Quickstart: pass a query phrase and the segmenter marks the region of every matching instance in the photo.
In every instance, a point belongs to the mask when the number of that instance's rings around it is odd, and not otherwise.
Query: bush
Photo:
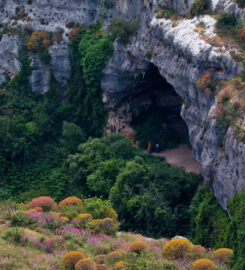
[[[111,252],[107,255],[108,260],[113,263],[114,262],[116,262],[120,260],[126,256],[127,254],[124,250],[120,249],[116,249],[118,250],[115,250]]]
[[[108,208],[107,210],[106,208],[105,215],[104,213],[105,218],[110,218],[115,221],[119,220],[118,219],[118,215],[114,209],[112,208]]]
[[[96,264],[97,270],[113,270],[104,264]]]
[[[14,226],[26,226],[32,224],[36,223],[35,222],[35,220],[25,215],[27,214],[23,211],[18,211],[12,215],[11,218],[11,225]]]
[[[138,27],[138,21],[135,19],[129,20],[118,18],[114,18],[111,22],[109,28],[108,28],[111,35],[113,39],[119,38],[118,39],[118,41],[123,44],[127,44],[128,43],[131,36],[137,31]]]
[[[32,199],[31,203],[30,201],[30,206],[31,208],[40,207],[45,211],[49,211],[50,210],[55,206],[56,206],[56,204],[54,200],[50,197],[46,196],[42,196],[37,198]]]
[[[212,257],[215,260],[219,261],[221,263],[228,263],[231,259],[233,255],[233,251],[232,249],[224,248],[220,248],[213,252]]]
[[[118,261],[120,262],[116,262],[114,265],[113,269],[118,270],[127,270],[128,269],[127,266],[126,262],[122,261]]]
[[[238,18],[235,16],[231,14],[225,13],[227,12],[221,12],[217,17],[216,27],[221,30],[227,31],[228,30],[232,30],[236,27],[238,26],[239,22]]]
[[[62,262],[65,267],[65,269],[69,270],[73,270],[75,266],[76,263],[80,260],[85,258],[85,256],[80,252],[75,251],[71,251],[69,252],[65,255],[64,256],[62,260]]]
[[[199,245],[193,245],[192,248],[192,253],[193,257],[201,257],[205,254],[206,250],[203,246]]]
[[[107,256],[103,254],[98,254],[100,255],[96,255],[94,258],[95,262],[98,264],[104,264]]]
[[[112,208],[112,206],[111,202],[107,200],[103,200],[99,198],[95,197],[92,198],[84,199],[84,206],[87,212],[91,213],[93,217],[93,218],[98,219],[105,218],[105,214],[107,210],[107,209]]]
[[[214,262],[208,259],[200,259],[195,261],[194,261],[191,266],[191,269],[194,270],[214,270],[216,267]]]
[[[50,35],[45,31],[34,31],[30,37],[30,38],[27,44],[27,48],[32,51],[41,50],[39,49],[44,49],[48,48],[51,43],[50,39]]]
[[[24,242],[24,230],[22,227],[21,229],[15,228],[11,228],[7,230],[6,230],[2,236],[2,238],[12,243],[21,244],[19,243],[23,244]]]
[[[162,269],[167,270],[179,270],[179,267],[176,263],[168,261],[164,261],[163,263],[163,267],[165,267]]]
[[[75,218],[80,214],[84,212],[85,212],[83,205],[64,205],[59,208],[59,210],[62,214],[64,216],[70,219],[74,219]]]
[[[60,202],[59,205],[59,206],[72,205],[81,205],[83,204],[82,200],[74,196],[70,197],[68,197]]]
[[[96,270],[96,264],[92,259],[88,258],[84,259],[82,259],[77,262],[75,266],[75,270]]]
[[[169,10],[163,9],[162,9],[158,11],[156,15],[157,20],[158,19],[165,18],[167,19],[171,17],[172,14],[173,16],[173,12]]]
[[[211,4],[210,0],[195,0],[192,5],[191,7],[190,14],[192,17],[201,15],[206,14],[211,11]]]
[[[191,253],[192,245],[190,241],[186,239],[178,238],[177,239],[173,239],[171,240],[164,246],[163,251],[163,255],[166,257],[178,259],[182,258],[185,256],[190,254]]]
[[[238,29],[238,37],[241,42],[245,43],[245,27],[244,27],[240,29]]]
[[[129,250],[132,252],[141,253],[139,252],[146,251],[148,248],[148,244],[146,242],[142,241],[135,241],[131,243],[130,242]]]
[[[96,233],[99,233],[110,234],[110,235],[115,233],[116,232],[118,228],[118,224],[113,221],[113,220],[109,218],[104,218],[106,219],[102,219],[92,220],[91,225],[91,230]]]

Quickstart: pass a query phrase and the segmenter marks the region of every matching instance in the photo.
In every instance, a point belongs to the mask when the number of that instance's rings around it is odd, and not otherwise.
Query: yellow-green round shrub
[[[226,263],[230,261],[233,255],[233,251],[232,249],[224,248],[220,248],[213,252],[212,257],[212,259],[216,260],[223,263]]]
[[[120,260],[126,256],[127,254],[124,250],[120,249],[116,249],[118,250],[115,250],[111,252],[107,255],[107,258],[110,260],[108,261],[115,262],[116,262]]]
[[[163,255],[166,257],[177,259],[183,258],[185,256],[190,254],[192,249],[192,245],[190,241],[186,239],[180,238],[170,240],[164,247],[163,250]]]
[[[111,218],[113,220],[117,220],[118,219],[118,215],[114,209],[112,208],[107,208],[104,215],[105,215],[106,218]]]
[[[124,270],[128,269],[127,266],[126,262],[121,260],[121,261],[115,263],[113,269],[116,270]]]
[[[64,264],[65,269],[69,270],[73,270],[75,266],[76,263],[80,260],[85,258],[85,256],[80,252],[75,251],[71,251],[69,252],[65,255],[64,256],[62,260],[63,266]]]
[[[97,270],[110,270],[110,268],[104,264],[96,264]]]
[[[206,250],[203,246],[199,245],[193,245],[192,248],[192,255],[195,257],[200,257],[204,255],[206,251]]]
[[[144,241],[135,241],[131,243],[130,244],[129,249],[132,253],[133,252],[139,253],[148,249],[148,244]]]
[[[92,220],[91,223],[91,229],[96,233],[114,234],[116,231],[119,225],[110,218],[106,218],[104,219],[100,219]]]
[[[59,206],[71,205],[75,205],[79,206],[83,204],[82,200],[74,196],[70,196],[72,197],[68,197],[63,200],[59,203]]]
[[[201,259],[194,261],[191,266],[191,269],[194,270],[214,270],[216,267],[215,263],[211,260],[207,259]]]
[[[97,270],[96,265],[96,263],[90,258],[84,258],[86,259],[82,259],[78,261],[75,265],[75,270]]]
[[[107,256],[103,254],[100,254],[96,256],[95,255],[94,259],[97,264],[104,264],[105,261]]]

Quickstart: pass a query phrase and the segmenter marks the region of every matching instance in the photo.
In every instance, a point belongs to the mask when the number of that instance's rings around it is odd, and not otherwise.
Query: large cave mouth
[[[130,96],[131,110],[131,120],[130,125],[137,133],[135,140],[139,142],[140,146],[145,147],[150,139],[152,145],[160,144],[160,150],[177,147],[180,144],[189,144],[188,134],[188,130],[186,125],[180,114],[183,101],[179,95],[175,91],[172,85],[167,82],[160,74],[158,70],[154,65],[150,64],[147,70],[140,80],[138,78],[134,93]]]

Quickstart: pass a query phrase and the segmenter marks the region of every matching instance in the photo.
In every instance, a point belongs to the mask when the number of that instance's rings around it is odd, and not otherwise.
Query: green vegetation
[[[216,27],[219,29],[227,31],[234,31],[236,27],[240,26],[239,25],[239,21],[238,17],[235,16],[231,14],[225,13],[227,12],[221,12],[217,17]]]
[[[213,194],[208,189],[206,186],[201,186],[194,197],[190,206],[192,235],[193,240],[195,243],[199,243],[203,245],[207,245],[214,248],[225,247],[233,249],[235,253],[233,261],[233,269],[245,269],[244,257],[245,249],[244,239],[245,225],[244,221],[245,213],[245,192],[239,195],[235,195],[228,205],[229,217],[216,201]]]
[[[132,36],[134,35],[138,28],[138,23],[137,19],[133,19],[129,20],[118,18],[113,18],[109,27],[109,31],[113,39],[119,38],[118,39],[118,41],[123,44],[127,44]]]
[[[200,246],[192,245],[189,240],[180,238],[169,240],[165,238],[155,239],[150,239],[139,234],[118,232],[118,225],[117,214],[109,202],[94,198],[83,200],[73,196],[63,199],[58,205],[51,197],[36,197],[26,203],[17,205],[13,202],[7,201],[0,203],[0,218],[1,222],[0,231],[0,268],[6,270],[27,270],[38,269],[71,270],[89,269],[106,270],[112,269],[117,270],[123,269],[132,270],[160,270],[165,269],[172,270],[189,269],[190,265],[202,265],[207,261],[215,267],[208,269],[226,270],[230,269],[228,265],[232,257],[233,251],[228,249],[221,249],[213,251]],[[194,267],[198,270],[204,268]]]
[[[195,0],[192,5],[191,8],[190,12],[190,16],[194,17],[195,16],[199,16],[205,14],[210,13],[211,9],[211,4],[210,0]]]

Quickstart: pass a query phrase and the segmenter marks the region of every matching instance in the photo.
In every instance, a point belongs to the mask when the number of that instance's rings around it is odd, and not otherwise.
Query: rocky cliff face
[[[189,12],[193,0],[143,0],[120,0],[116,1],[76,0],[28,1],[0,0],[0,13],[2,25],[14,26],[16,24],[24,26],[29,25],[36,30],[44,30],[54,32],[61,28],[64,30],[62,42],[52,45],[49,49],[52,59],[50,64],[46,65],[35,55],[32,62],[34,69],[30,78],[33,91],[48,92],[51,74],[64,86],[70,74],[68,38],[69,24],[78,24],[87,25],[99,19],[103,19],[106,26],[112,17],[116,16],[131,17],[140,15],[140,28],[128,46],[116,42],[114,46],[114,54],[105,68],[102,83],[104,94],[103,98],[105,105],[109,112],[108,128],[115,126],[117,130],[129,136],[133,131],[129,125],[133,115],[138,112],[140,102],[134,99],[133,94],[142,92],[146,85],[145,75],[152,65],[156,67],[163,78],[174,87],[175,92],[182,98],[183,104],[181,114],[188,127],[194,157],[201,165],[204,179],[214,191],[215,196],[222,206],[226,209],[227,202],[235,192],[240,192],[245,186],[245,144],[237,139],[232,129],[228,129],[224,139],[224,147],[221,148],[221,139],[219,135],[219,128],[213,116],[217,101],[214,95],[199,90],[196,85],[197,81],[208,70],[216,80],[227,79],[241,72],[241,66],[234,61],[230,52],[240,53],[234,48],[229,48],[212,42],[216,36],[214,32],[215,19],[208,15],[192,19],[159,19],[155,17],[156,11],[162,8],[171,8],[181,15]],[[13,76],[21,68],[17,58],[21,43],[19,38],[4,34],[0,42],[0,85],[5,79],[5,75]],[[240,9],[232,0],[212,0],[212,7],[214,11],[228,11],[244,17],[244,10]]]

